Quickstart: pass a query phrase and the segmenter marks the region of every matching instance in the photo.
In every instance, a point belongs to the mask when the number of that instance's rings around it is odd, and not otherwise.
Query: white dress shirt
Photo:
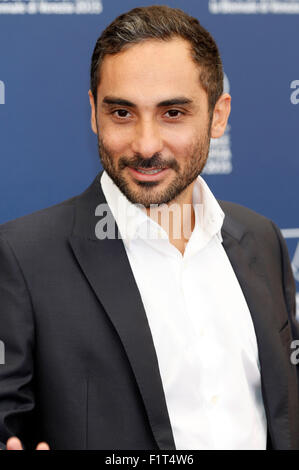
[[[224,220],[224,213],[205,182],[200,176],[196,180],[193,192],[193,205],[195,212],[195,226],[183,254],[169,242],[168,234],[143,211],[128,200],[104,171],[100,181],[106,200],[117,223],[142,300],[148,320],[156,352],[176,449],[266,449],[267,425],[261,390],[260,367],[255,333],[250,313],[239,284],[222,244],[221,228]]]

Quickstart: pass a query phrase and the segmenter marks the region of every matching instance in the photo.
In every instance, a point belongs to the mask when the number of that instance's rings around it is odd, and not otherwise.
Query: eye
[[[172,110],[168,110],[165,114],[167,118],[168,117],[174,119],[178,118],[185,113],[183,113],[183,112],[176,109],[170,109]]]
[[[112,115],[118,117],[116,118],[122,119],[126,118],[130,116],[130,114],[127,110],[123,109],[117,109],[112,112]]]

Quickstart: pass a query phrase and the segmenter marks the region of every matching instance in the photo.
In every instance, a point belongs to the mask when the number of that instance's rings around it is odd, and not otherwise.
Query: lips
[[[143,169],[145,168],[139,168],[135,169],[129,167],[129,170],[134,177],[135,178],[141,181],[154,181],[159,179],[170,169],[166,168],[149,168]]]
[[[150,170],[148,169],[146,170],[138,168],[137,170],[136,168],[137,171],[142,173],[143,174],[156,174],[162,170],[164,169],[150,169]]]

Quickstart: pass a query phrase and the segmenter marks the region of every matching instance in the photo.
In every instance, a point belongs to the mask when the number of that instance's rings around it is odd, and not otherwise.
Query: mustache
[[[146,169],[153,168],[161,169],[164,168],[170,168],[176,171],[180,170],[178,162],[174,159],[167,160],[163,159],[160,153],[156,153],[149,158],[145,158],[138,154],[134,155],[134,157],[130,158],[125,157],[120,157],[118,164],[120,170],[123,170],[127,166],[135,169],[140,168]]]

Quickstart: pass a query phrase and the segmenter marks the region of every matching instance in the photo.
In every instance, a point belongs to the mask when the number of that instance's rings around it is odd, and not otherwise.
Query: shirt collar
[[[130,202],[104,170],[101,179],[101,186],[107,202],[119,229],[122,239],[128,248],[135,238],[141,238],[145,240],[149,238],[168,240],[168,236],[162,227],[146,214],[145,210]],[[221,229],[224,218],[224,213],[208,186],[202,177],[198,176],[195,182],[193,193],[193,205],[195,213],[195,226],[192,234],[193,238],[200,233],[207,241],[216,235],[222,243]]]
[[[205,232],[206,235],[209,239],[216,235],[222,243],[221,230],[225,215],[219,204],[204,179],[200,176],[198,176],[194,186],[193,195],[193,204],[195,212],[195,228]]]

